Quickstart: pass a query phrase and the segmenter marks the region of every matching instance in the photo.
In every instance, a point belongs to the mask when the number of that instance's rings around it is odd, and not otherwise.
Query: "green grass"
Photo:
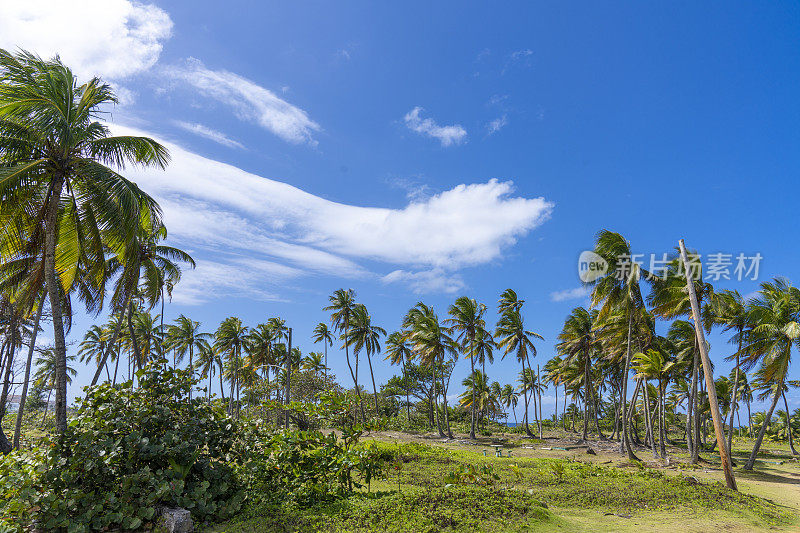
[[[723,515],[748,528],[786,525],[796,518],[787,509],[763,499],[728,490],[720,483],[701,484],[691,477],[664,475],[661,471],[646,468],[628,469],[560,459],[508,458],[483,457],[481,450],[463,451],[412,443],[401,445],[379,442],[378,446],[387,462],[388,478],[372,483],[371,492],[360,493],[338,502],[303,509],[293,505],[248,508],[239,521],[218,526],[212,530],[223,532],[252,531],[271,532],[294,531],[381,531],[388,532],[570,530],[570,524],[562,516],[587,512],[601,516],[608,513],[645,517],[650,514],[660,515],[666,512]],[[447,484],[453,480],[448,474],[486,465],[494,475],[479,479],[477,484]]]

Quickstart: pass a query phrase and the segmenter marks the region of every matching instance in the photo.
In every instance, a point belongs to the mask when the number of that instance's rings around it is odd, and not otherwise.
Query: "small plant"
[[[500,478],[494,471],[491,466],[484,464],[476,468],[474,465],[465,465],[461,468],[457,470],[449,472],[445,478],[446,486],[451,486],[459,484],[472,484],[486,486],[494,485]]]

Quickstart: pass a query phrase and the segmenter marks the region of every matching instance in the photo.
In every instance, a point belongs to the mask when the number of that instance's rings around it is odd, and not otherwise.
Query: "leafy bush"
[[[333,433],[325,434],[316,430],[302,431],[274,430],[264,423],[255,422],[243,427],[234,452],[238,467],[238,474],[244,485],[252,504],[257,505],[289,501],[294,501],[301,505],[331,500],[349,493],[362,486],[361,481],[367,484],[383,472],[383,459],[373,443],[364,446],[357,444],[362,431],[360,426],[343,430],[341,440]]]
[[[75,532],[120,528],[137,529],[154,520],[158,505],[188,508],[197,519],[227,518],[239,509],[243,496],[235,479],[233,468],[225,461],[233,443],[234,423],[219,409],[200,399],[188,400],[192,381],[187,371],[163,369],[155,363],[137,373],[139,380],[137,389],[129,382],[117,387],[102,385],[88,390],[64,436],[48,438],[44,451],[37,454],[13,454],[0,463],[0,487],[20,487],[1,494],[0,509],[5,508],[19,529],[35,520],[43,529]]]

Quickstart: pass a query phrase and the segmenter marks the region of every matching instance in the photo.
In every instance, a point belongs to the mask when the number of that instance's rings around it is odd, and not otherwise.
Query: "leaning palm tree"
[[[28,259],[35,267],[25,274],[27,301],[32,303],[42,289],[46,288],[52,315],[56,364],[56,410],[57,432],[66,431],[67,365],[63,300],[79,286],[78,273],[82,271],[83,287],[93,289],[80,294],[90,308],[97,308],[102,300],[105,253],[110,249],[117,253],[130,246],[143,211],[157,220],[160,211],[154,200],[117,172],[127,163],[164,168],[169,160],[166,149],[151,139],[131,136],[112,136],[107,126],[97,119],[106,107],[117,102],[111,87],[95,77],[81,84],[59,59],[45,60],[27,52],[11,53],[0,49],[0,195],[3,199],[0,215],[3,221],[0,237],[3,259]]]
[[[191,319],[182,314],[177,319],[174,325],[168,326],[166,342],[168,348],[173,350],[177,357],[176,362],[181,363],[184,357],[188,352],[188,369],[192,378],[194,377],[194,351],[205,341],[211,337],[211,333],[206,333],[200,332],[200,322]],[[191,389],[188,397],[191,401]]]
[[[449,325],[457,334],[456,339],[460,346],[462,353],[469,354],[472,378],[472,382],[478,383],[475,371],[475,357],[478,351],[476,341],[479,335],[484,339],[489,336],[483,317],[487,307],[466,296],[461,296],[449,308],[450,317],[443,322]],[[474,396],[469,403],[471,414],[470,439],[475,439],[476,417],[476,402]],[[476,387],[472,387],[472,394],[476,393]],[[483,402],[480,407],[484,407],[488,404]],[[483,373],[485,382],[485,373]]]
[[[385,348],[386,358],[389,360],[391,365],[401,365],[403,374],[403,386],[406,393],[406,399],[407,417],[410,422],[410,388],[407,382],[408,377],[406,369],[406,363],[411,360],[413,353],[410,347],[410,343],[406,337],[400,332],[393,332],[387,336]]]
[[[355,358],[358,366],[358,354],[363,350],[367,357],[373,388],[376,416],[378,416],[378,397],[371,360],[371,355],[375,353],[379,353],[381,349],[380,341],[380,337],[386,335],[386,331],[382,328],[372,324],[371,317],[364,304],[356,304],[352,312],[350,319],[350,335],[348,342],[352,345]]]
[[[506,307],[497,324],[495,336],[498,340],[498,347],[504,350],[502,358],[511,353],[515,354],[522,367],[521,375],[525,376],[526,362],[530,368],[528,354],[532,353],[536,357],[536,349],[532,339],[544,340],[541,335],[525,329],[520,306]],[[527,388],[523,389],[525,408],[524,421],[526,434],[531,437],[535,436],[530,430],[528,419],[528,411],[529,401]]]
[[[770,407],[766,414],[766,421],[762,426],[750,456],[744,467],[745,470],[752,470],[755,460],[766,430],[776,406],[783,393],[783,388],[789,369],[793,346],[800,345],[800,290],[792,286],[785,279],[779,278],[769,282],[762,283],[759,293],[750,306],[750,313],[753,325],[747,335],[748,342],[743,351],[747,354],[741,364],[746,368],[750,368],[756,364],[761,364],[758,371],[759,381],[768,385],[773,397]]]
[[[340,333],[345,351],[347,364],[358,396],[363,420],[366,420],[362,399],[356,373],[354,373],[349,357],[349,345],[348,340],[351,317],[355,306],[355,292],[351,289],[337,289],[329,298],[330,304],[322,309],[331,312],[331,324],[334,330]]]
[[[326,324],[320,321],[314,329],[312,339],[315,344],[321,342],[323,343],[324,351],[324,358],[325,376],[327,379],[328,361],[327,351],[328,347],[333,345],[333,337],[332,333]]]
[[[78,359],[80,363],[86,363],[93,361],[96,365],[100,366],[109,343],[110,332],[107,327],[96,325],[92,325],[86,332],[82,341],[79,346],[78,354]],[[111,381],[110,373],[107,364],[105,364],[105,370],[107,375],[108,381]]]

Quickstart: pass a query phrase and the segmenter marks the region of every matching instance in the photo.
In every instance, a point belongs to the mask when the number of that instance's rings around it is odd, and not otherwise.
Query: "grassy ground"
[[[645,465],[631,464],[617,452],[615,443],[590,442],[594,455],[575,445],[575,435],[555,434],[543,441],[522,439],[515,435],[496,435],[473,444],[462,438],[447,442],[432,435],[414,435],[391,431],[371,435],[390,462],[388,479],[372,483],[370,489],[339,502],[303,509],[292,507],[250,509],[239,520],[210,529],[217,532],[271,531],[379,531],[392,532],[457,531],[683,531],[796,531],[800,526],[800,466],[782,447],[769,444],[754,473],[746,474],[737,469],[740,492],[729,491],[720,482],[722,476],[712,455],[705,454],[706,463],[696,466],[686,464],[685,451],[670,447],[670,463],[655,459],[650,450],[636,450]],[[743,465],[749,441],[734,444],[734,458]],[[493,439],[504,439],[504,458],[493,458]],[[470,483],[453,482],[453,474],[463,472],[478,478]]]

